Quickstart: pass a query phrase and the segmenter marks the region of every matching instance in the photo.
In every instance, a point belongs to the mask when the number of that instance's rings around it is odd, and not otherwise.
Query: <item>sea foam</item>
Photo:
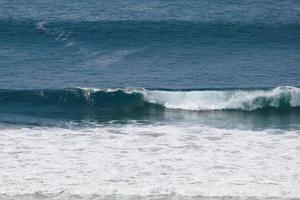
[[[179,195],[184,199],[190,199],[187,197],[233,197],[251,197],[251,199],[272,197],[277,198],[295,198],[300,197],[300,181],[299,176],[300,170],[299,131],[277,130],[264,130],[260,131],[227,129],[221,129],[190,123],[166,123],[145,125],[134,123],[133,124],[100,126],[92,128],[86,127],[72,129],[44,127],[26,128],[8,128],[0,129],[0,186],[0,198],[4,195],[22,199],[28,197],[25,195],[58,195],[57,199],[69,199],[67,197],[74,195],[80,197],[89,196],[93,199],[98,199],[97,196],[111,196],[123,198],[134,196],[148,196],[157,197]]]
[[[296,107],[300,106],[300,89],[296,87],[285,86],[267,90],[243,90],[239,89],[235,90],[211,91],[170,91],[146,90],[142,91],[145,100],[151,103],[158,104],[163,106],[167,108],[175,109],[196,110],[200,111],[219,110],[245,110],[250,111],[263,108],[270,107],[278,108],[281,107]]]

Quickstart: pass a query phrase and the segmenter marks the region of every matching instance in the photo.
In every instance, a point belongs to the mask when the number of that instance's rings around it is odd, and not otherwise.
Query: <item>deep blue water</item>
[[[299,67],[300,59],[299,55],[300,49],[300,5],[298,1],[229,1],[225,2],[215,1],[155,1],[149,2],[127,1],[100,1],[82,2],[78,1],[66,2],[58,9],[59,1],[29,1],[31,2],[1,0],[0,5],[0,89],[22,89],[82,87],[110,88],[119,87],[136,87],[178,89],[218,88],[229,87],[273,87],[286,85],[299,86],[300,71]]]
[[[82,2],[78,1],[66,2],[62,5],[57,1],[10,1],[0,0],[0,79],[1,123],[43,123],[54,120],[54,125],[58,120],[73,121],[89,120],[104,121],[127,119],[127,120],[152,120],[157,121],[175,119],[169,115],[165,116],[165,112],[174,112],[171,116],[188,109],[187,116],[179,119],[189,121],[191,112],[198,115],[197,111],[224,110],[237,110],[253,113],[260,109],[281,109],[275,114],[276,121],[270,125],[276,127],[278,116],[292,116],[293,128],[298,122],[298,116],[300,75],[300,5],[298,1],[226,1],[155,1],[149,2],[125,1],[100,1]],[[86,97],[91,91],[80,91],[78,96],[78,88],[112,88],[161,89],[175,91],[166,99],[163,94],[157,94],[155,101],[149,100],[147,94],[141,94],[138,100],[125,94],[120,97],[113,97],[116,93],[105,94],[103,98],[97,98],[96,103],[90,99],[80,100],[81,96]],[[189,94],[189,90],[201,90],[218,91],[208,98],[205,93]],[[236,88],[235,96],[240,96],[237,89],[241,88],[246,93],[237,98],[226,92]],[[273,88],[289,85],[296,88],[279,90]],[[176,96],[176,91],[188,91],[180,97]],[[279,123],[279,127],[289,127],[290,123]],[[251,90],[261,91],[265,94],[251,94]],[[77,94],[64,94],[71,89]],[[246,120],[243,124],[256,124],[257,120],[253,123]],[[218,100],[215,95],[220,95]],[[205,119],[201,113],[201,119]],[[265,115],[259,118],[265,119]]]
[[[148,0],[0,0],[0,199],[32,199],[36,200],[47,199],[65,200],[72,199],[122,199],[226,200],[300,199],[300,189],[300,4],[300,0]]]

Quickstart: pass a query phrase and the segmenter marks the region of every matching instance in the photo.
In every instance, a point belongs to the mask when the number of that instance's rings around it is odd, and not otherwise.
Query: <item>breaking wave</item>
[[[287,108],[300,107],[300,87],[283,86],[270,89],[234,89],[212,90],[194,90],[188,91],[158,90],[138,88],[134,89],[103,89],[81,88],[76,88],[60,90],[0,90],[0,99],[1,107],[7,106],[30,105],[48,105],[75,106],[99,107],[104,106],[108,108],[128,109],[138,107],[140,109],[155,105],[158,108],[190,110],[195,111],[237,110],[248,111],[252,111],[260,109],[275,108]]]
[[[213,91],[166,91],[144,91],[143,94],[144,99],[148,102],[161,105],[167,108],[176,109],[193,110],[198,111],[221,110],[240,110],[251,111],[259,109],[268,108],[272,107],[273,108],[296,107],[300,107],[300,88],[293,87],[287,86],[282,87],[278,87],[273,89],[265,90],[247,90],[237,89],[233,90]]]

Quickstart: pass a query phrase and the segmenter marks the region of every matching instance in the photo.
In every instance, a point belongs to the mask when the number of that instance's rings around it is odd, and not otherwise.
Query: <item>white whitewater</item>
[[[227,110],[240,110],[251,111],[263,108],[271,107],[275,108],[284,107],[300,107],[300,88],[289,86],[281,86],[271,89],[240,89],[206,90],[178,91],[156,90],[152,90],[141,88],[124,88],[126,89],[118,88],[105,89],[93,88],[78,88],[84,91],[88,101],[91,94],[99,91],[110,93],[121,91],[127,94],[141,94],[146,102],[157,104],[170,109],[178,109],[200,111]]]
[[[71,129],[55,128],[0,128],[0,197],[12,197],[40,194],[45,195],[58,195],[57,199],[65,199],[58,196],[62,193],[65,197],[69,195],[90,196],[97,195],[101,196],[128,197],[134,195],[145,196],[170,195],[214,197],[249,197],[266,198],[270,197],[279,198],[300,198],[300,192],[300,132],[284,130],[264,130],[260,131],[225,129],[220,129],[192,124],[161,124],[143,125],[139,124],[113,125],[103,127]]]
[[[206,91],[169,91],[149,90],[145,90],[141,92],[144,96],[144,99],[148,102],[161,105],[167,108],[176,109],[195,110],[199,111],[220,110],[227,110],[232,109],[252,111],[260,108],[269,107],[279,107],[281,106],[296,107],[300,106],[300,89],[296,87],[285,86],[267,90],[240,90]]]

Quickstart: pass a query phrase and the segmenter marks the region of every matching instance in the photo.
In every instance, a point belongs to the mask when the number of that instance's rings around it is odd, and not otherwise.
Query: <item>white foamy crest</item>
[[[300,89],[295,87],[283,86],[284,87],[279,87],[269,90],[238,90],[216,91],[169,91],[147,90],[142,91],[144,98],[148,102],[161,105],[167,108],[177,109],[196,110],[221,110],[232,109],[247,110],[249,111],[261,108],[268,107],[274,107],[287,106],[296,107],[300,106]]]

